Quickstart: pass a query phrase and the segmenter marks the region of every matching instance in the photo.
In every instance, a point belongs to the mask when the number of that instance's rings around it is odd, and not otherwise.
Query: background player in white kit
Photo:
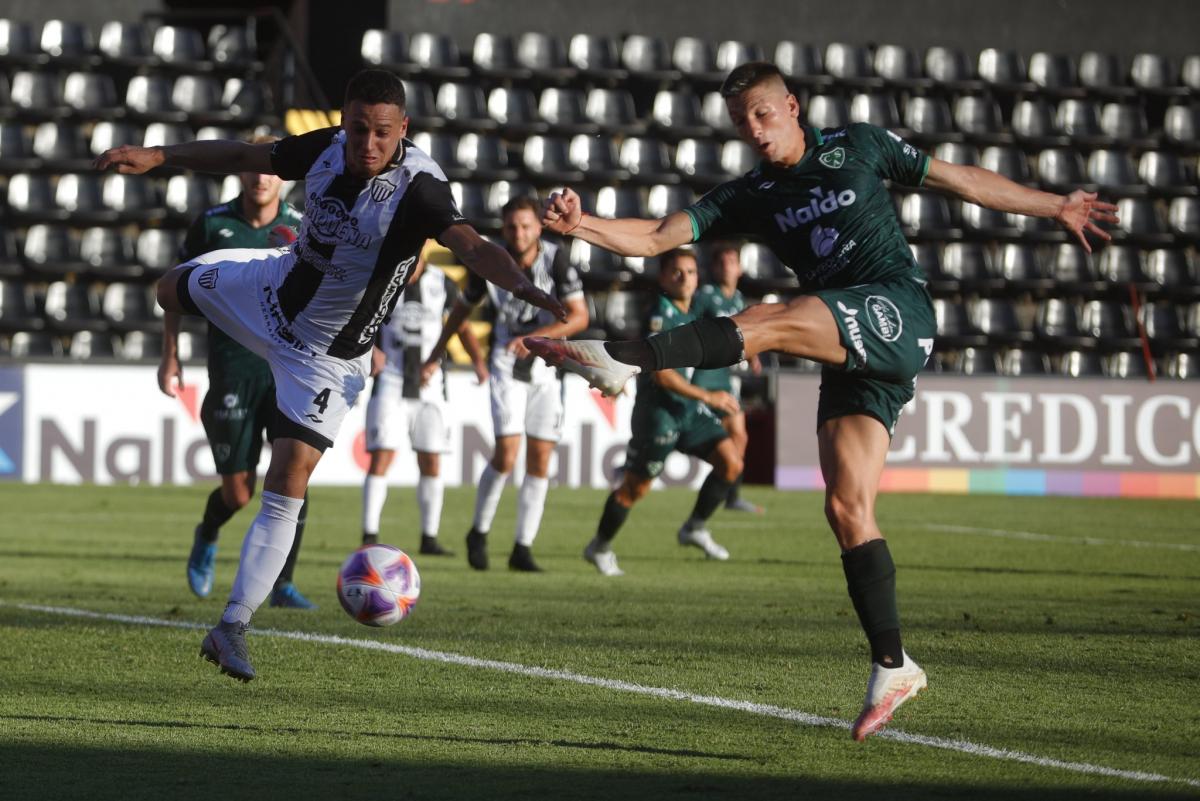
[[[378,365],[366,414],[366,448],[371,457],[363,491],[363,545],[378,542],[382,510],[388,493],[387,472],[401,443],[407,440],[416,453],[419,475],[416,493],[421,526],[420,554],[451,555],[437,539],[443,503],[444,484],[440,474],[440,455],[449,450],[445,378],[440,363],[430,363],[428,371],[422,369],[441,332],[444,316],[461,294],[456,284],[439,267],[428,265],[423,254],[388,324],[381,329],[372,357]],[[457,332],[474,365],[481,384],[488,376],[480,346],[466,323]]]
[[[292,247],[268,250],[221,250],[206,254],[171,270],[157,285],[157,300],[167,314],[201,314],[269,363],[275,382],[279,424],[263,486],[260,510],[247,532],[231,594],[221,620],[203,639],[200,654],[235,678],[249,682],[255,675],[244,637],[251,617],[268,595],[289,551],[310,476],[367,382],[372,344],[381,323],[392,311],[426,240],[433,237],[446,246],[473,272],[497,282],[517,296],[566,318],[561,304],[537,288],[504,250],[484,240],[458,211],[443,170],[405,138],[408,122],[403,82],[387,70],[366,69],[355,75],[347,85],[340,126],[288,137],[272,145],[213,140],[148,148],[124,146],[101,153],[93,166],[136,175],[163,166],[207,172],[258,172],[305,180],[306,212],[298,241]]]
[[[541,570],[532,558],[531,547],[539,529],[547,493],[550,456],[561,436],[563,407],[561,382],[555,369],[532,355],[521,342],[526,335],[567,338],[583,330],[589,322],[580,279],[561,246],[542,240],[541,207],[533,198],[519,196],[510,200],[502,209],[502,234],[508,252],[538,288],[562,301],[568,312],[563,321],[500,288],[470,276],[467,289],[450,314],[432,358],[440,359],[447,341],[467,317],[473,306],[487,299],[493,323],[489,358],[491,407],[495,440],[495,453],[478,480],[475,513],[471,529],[466,538],[469,565],[478,570],[488,569],[486,542],[507,478],[514,467],[522,434],[527,438],[525,474],[518,496],[515,541],[509,561],[510,569],[532,572]]]

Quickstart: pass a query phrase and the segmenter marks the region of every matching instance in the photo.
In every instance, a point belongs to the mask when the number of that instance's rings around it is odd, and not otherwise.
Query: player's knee
[[[253,489],[244,485],[236,484],[228,484],[222,486],[222,497],[225,504],[231,511],[237,511],[247,506],[253,498]]]
[[[826,496],[825,511],[827,519],[835,535],[843,545],[856,542],[864,536],[873,526],[873,516],[868,505],[855,498],[851,498],[831,491]]]
[[[735,454],[724,459],[721,467],[723,480],[730,483],[734,482],[743,471],[744,467],[744,462],[739,454]]]

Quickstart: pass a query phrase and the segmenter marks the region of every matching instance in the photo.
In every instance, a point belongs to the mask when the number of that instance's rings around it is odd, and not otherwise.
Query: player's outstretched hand
[[[543,226],[557,233],[564,235],[568,234],[579,225],[583,212],[578,194],[570,188],[564,188],[561,193],[552,193],[545,203],[542,220]]]
[[[183,386],[183,375],[182,366],[178,358],[164,355],[160,363],[157,374],[158,384],[161,391],[166,395],[173,398],[177,396],[177,388]]]
[[[1097,200],[1097,194],[1076,190],[1066,197],[1056,219],[1058,223],[1078,240],[1087,253],[1092,253],[1092,248],[1084,233],[1090,233],[1100,239],[1107,241],[1111,240],[1111,235],[1096,224],[1097,221],[1118,224],[1117,205]]]
[[[98,156],[93,163],[93,168],[102,171],[113,169],[122,174],[141,174],[162,165],[165,160],[164,154],[160,148],[146,148],[126,145],[108,150]]]
[[[560,321],[567,321],[567,309],[558,299],[538,288],[533,282],[526,279],[523,283],[513,290],[513,295],[521,300],[549,311]]]
[[[477,380],[478,385],[486,384],[490,376],[490,374],[486,363],[483,359],[473,362],[473,366]]]

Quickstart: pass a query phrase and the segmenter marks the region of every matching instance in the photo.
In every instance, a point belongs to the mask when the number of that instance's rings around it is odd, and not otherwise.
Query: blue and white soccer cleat
[[[905,653],[903,666],[896,668],[888,668],[873,662],[863,709],[851,729],[853,739],[860,741],[883,728],[892,718],[893,713],[899,706],[915,696],[927,686],[926,673]]]
[[[273,589],[270,598],[270,607],[277,607],[309,610],[316,609],[317,605],[305,597],[295,586],[292,582],[286,582]]]
[[[215,557],[217,550],[217,542],[206,542],[200,535],[198,526],[195,532],[193,546],[187,562],[187,579],[190,590],[199,598],[205,598],[209,596],[213,586],[215,570]]]
[[[606,396],[618,395],[630,379],[640,373],[639,367],[618,361],[608,354],[603,340],[567,340],[538,337],[526,337],[523,341],[524,346],[551,365],[560,367],[583,377],[589,385],[598,389]]]
[[[201,645],[200,655],[209,661],[219,666],[221,673],[247,683],[255,677],[255,671],[249,660],[245,634],[250,625],[243,623],[229,623],[222,621],[207,634]]]

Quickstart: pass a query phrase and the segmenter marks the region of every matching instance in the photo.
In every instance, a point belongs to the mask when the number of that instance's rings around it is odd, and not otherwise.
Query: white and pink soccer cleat
[[[589,385],[598,389],[607,397],[619,394],[626,383],[640,372],[639,367],[618,361],[608,354],[603,340],[576,340],[572,341],[539,337],[526,337],[523,341],[526,348],[550,364],[574,373],[585,379]]]
[[[905,653],[903,666],[896,668],[889,668],[873,663],[863,709],[851,730],[853,739],[861,742],[868,736],[882,729],[892,718],[893,713],[901,704],[914,697],[927,686],[927,674]]]

